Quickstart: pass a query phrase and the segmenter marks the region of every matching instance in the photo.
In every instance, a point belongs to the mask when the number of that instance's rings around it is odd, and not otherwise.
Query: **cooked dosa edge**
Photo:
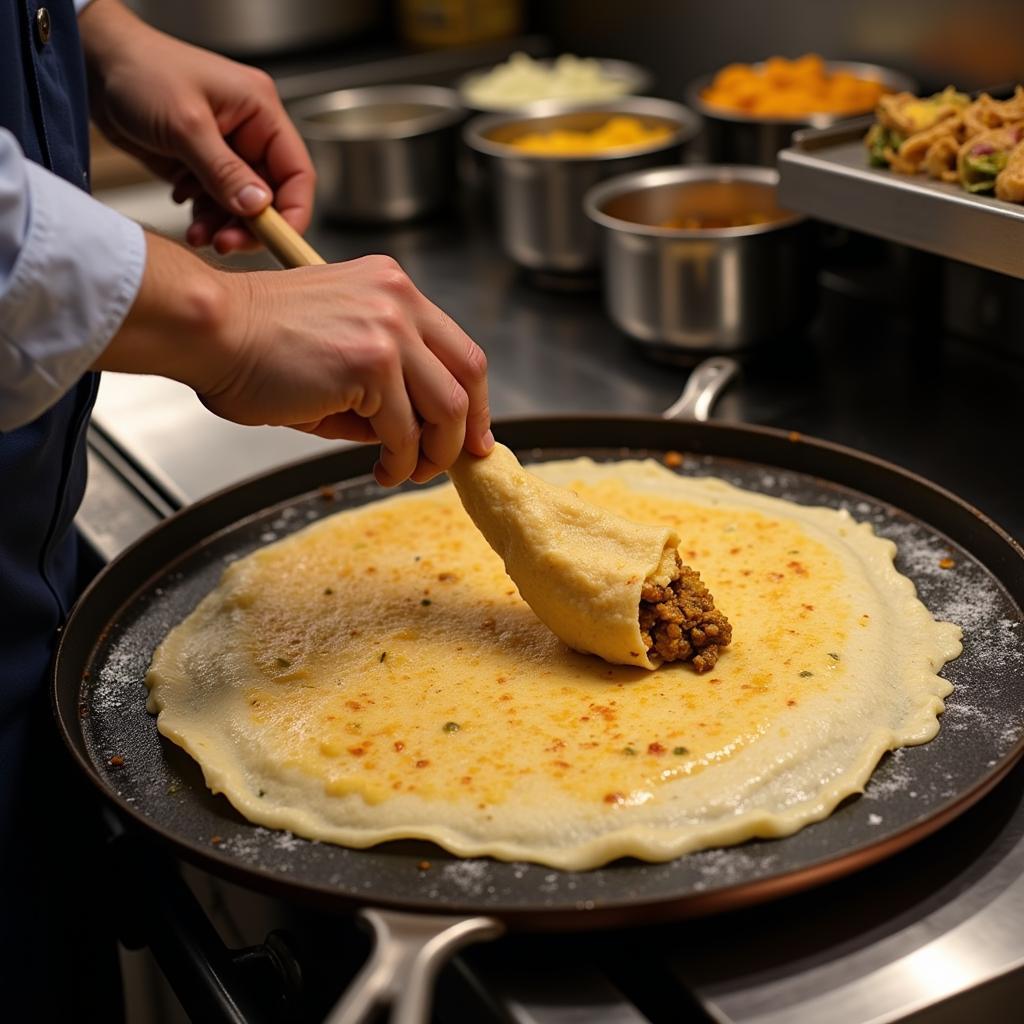
[[[654,669],[663,661],[692,660],[699,672],[715,665],[720,647],[730,643],[732,629],[695,573],[678,559],[679,534],[666,526],[637,524],[587,502],[565,487],[555,486],[526,471],[508,448],[499,444],[483,459],[464,452],[449,473],[467,513],[499,556],[523,599],[549,629],[574,650],[595,654],[608,662]]]
[[[699,676],[685,663],[664,664],[653,672],[615,665],[569,650],[529,609],[449,485],[426,488],[328,517],[227,565],[219,585],[159,645],[146,680],[160,731],[199,761],[207,784],[253,823],[355,848],[411,836],[433,841],[457,855],[533,861],[565,869],[587,869],[627,855],[660,862],[700,848],[788,834],[829,814],[844,797],[860,791],[885,750],[932,739],[949,685],[936,671],[960,651],[958,626],[935,622],[893,563],[895,547],[842,511],[802,506],[735,488],[717,480],[680,477],[656,463],[576,460],[530,467],[536,474],[604,510],[679,536],[682,559],[702,567],[708,586],[729,611],[736,637],[719,664]]]

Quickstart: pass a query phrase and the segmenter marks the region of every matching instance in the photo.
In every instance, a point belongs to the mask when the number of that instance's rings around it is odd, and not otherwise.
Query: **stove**
[[[438,977],[435,1019],[446,1024],[632,1024],[697,1021],[724,1024],[860,1024],[1018,1021],[1024,993],[1024,765],[965,815],[918,845],[855,876],[756,908],[644,930],[569,936],[509,936],[461,952]],[[956,275],[956,265],[900,251],[896,262],[911,266],[909,301],[879,297],[877,267],[893,250],[856,235],[833,249],[823,272],[820,312],[804,337],[781,339],[744,363],[743,374],[717,403],[715,418],[776,426],[850,445],[914,470],[980,507],[1019,540],[1024,540],[1024,512],[1014,445],[1024,439],[1018,404],[1024,391],[1024,337],[1001,338],[999,351],[956,338],[923,311],[925,279],[936,294]],[[451,314],[488,351],[494,417],[537,413],[661,413],[679,394],[689,371],[648,361],[606,320],[598,291],[546,292],[500,256],[485,212],[470,204],[455,218],[388,229],[339,229],[320,223],[308,237],[329,261],[384,251],[399,260],[425,294]],[[356,921],[254,894],[170,860],[111,816],[113,887],[133,892],[120,911],[125,947],[152,951],[129,955],[129,1004],[143,1006],[166,984],[152,975],[154,962],[192,1020],[246,1022],[323,1020],[367,955],[370,942]],[[159,379],[105,374],[90,434],[90,481],[79,523],[101,555],[112,557],[175,508],[256,473],[336,444],[286,430],[236,427],[212,417],[187,388]],[[159,223],[169,203],[139,189],[118,198],[150,223]],[[178,1020],[172,1008],[152,1020]],[[142,870],[150,884],[130,885]]]
[[[1019,768],[973,810],[923,843],[857,876],[762,907],[628,934],[510,937],[463,952],[440,976],[437,1020],[545,1024],[704,1020],[744,1024],[836,1022],[1011,1020],[1024,990],[1024,772]],[[853,445],[916,470],[980,506],[1016,536],[1024,538],[1024,509],[1008,484],[1001,452],[1021,431],[1013,398],[1024,392],[1023,364],[946,336],[917,333],[913,318],[872,306],[848,287],[824,288],[821,312],[806,338],[789,340],[752,361],[719,402],[715,417],[775,425]],[[604,318],[598,293],[557,294],[537,289],[497,253],[486,223],[470,210],[461,219],[377,232],[317,228],[310,239],[331,260],[379,250],[398,257],[422,290],[450,312],[488,350],[495,416],[547,412],[658,413],[673,402],[688,371],[646,362]],[[149,942],[182,1001],[203,1020],[320,1020],[366,954],[367,940],[352,921],[278,903],[186,869],[187,887],[166,863],[164,891],[178,894],[158,907],[140,909],[126,941]],[[329,443],[292,431],[235,427],[211,416],[186,388],[160,380],[106,374],[90,438],[91,481],[81,516],[82,529],[108,558],[175,508],[281,462],[321,450]],[[210,995],[238,989],[227,1003]],[[216,920],[228,944],[217,937],[208,919]],[[159,862],[159,854],[144,851],[146,865]]]

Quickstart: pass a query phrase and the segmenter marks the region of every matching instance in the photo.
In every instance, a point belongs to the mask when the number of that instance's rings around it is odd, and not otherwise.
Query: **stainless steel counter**
[[[864,142],[865,134],[874,121],[873,115],[824,129],[797,131],[792,146],[779,153],[779,201],[785,206],[828,221],[1019,278],[1024,278],[1024,254],[1020,242],[1024,226],[1024,207],[985,195],[971,194],[959,185],[890,171],[869,165]]]

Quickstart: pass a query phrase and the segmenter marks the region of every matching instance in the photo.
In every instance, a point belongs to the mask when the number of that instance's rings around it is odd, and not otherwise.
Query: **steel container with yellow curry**
[[[597,269],[601,245],[596,227],[583,215],[582,198],[588,188],[614,175],[677,162],[698,129],[697,118],[682,105],[660,99],[632,97],[598,107],[555,104],[535,105],[528,114],[501,114],[478,117],[468,124],[463,135],[469,147],[482,157],[495,194],[500,239],[505,252],[522,267],[551,274],[582,274]]]

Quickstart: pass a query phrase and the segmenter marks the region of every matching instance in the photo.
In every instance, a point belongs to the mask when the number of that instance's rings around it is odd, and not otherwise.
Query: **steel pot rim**
[[[600,227],[615,233],[666,239],[705,239],[742,237],[769,234],[806,222],[806,215],[790,211],[787,216],[765,223],[719,228],[673,228],[648,225],[612,216],[602,208],[605,203],[626,194],[664,185],[683,185],[710,182],[724,183],[745,182],[776,188],[780,179],[776,169],[749,165],[707,164],[652,168],[610,178],[591,187],[584,195],[583,204],[587,217]]]
[[[539,166],[559,164],[572,165],[613,162],[670,150],[687,144],[700,132],[700,119],[687,107],[674,101],[651,97],[625,97],[620,99],[599,104],[556,101],[544,101],[531,105],[528,110],[483,114],[473,118],[463,127],[463,138],[467,146],[477,152],[502,162],[522,161]],[[648,144],[620,147],[599,153],[563,154],[548,154],[525,152],[508,143],[494,141],[486,135],[490,131],[517,122],[526,123],[544,118],[575,113],[648,116],[675,122],[675,130],[666,138]]]
[[[289,111],[303,139],[325,142],[372,142],[411,139],[458,125],[465,119],[467,111],[455,90],[443,86],[408,84],[386,84],[335,90],[289,104]],[[317,114],[358,110],[390,103],[406,103],[425,107],[423,113],[395,123],[375,125],[373,130],[346,131],[344,126],[315,120]]]

